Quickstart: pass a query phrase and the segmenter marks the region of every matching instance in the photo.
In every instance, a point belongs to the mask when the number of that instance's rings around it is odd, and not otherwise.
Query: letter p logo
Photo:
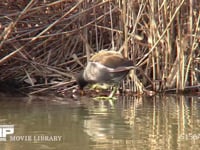
[[[15,133],[14,132],[14,125],[0,125],[0,141],[6,141],[6,139],[7,135]]]

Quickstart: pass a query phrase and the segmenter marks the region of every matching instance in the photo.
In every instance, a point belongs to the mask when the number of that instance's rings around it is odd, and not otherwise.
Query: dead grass
[[[140,70],[133,71],[131,80],[126,80],[123,84],[123,88],[127,88],[132,90],[142,92],[143,89],[149,89],[158,92],[173,89],[177,91],[183,91],[187,88],[199,85],[200,79],[200,53],[199,48],[200,2],[197,0],[190,1],[180,0],[175,1],[131,0],[101,0],[97,1],[91,0],[62,0],[56,1],[48,0],[40,1],[36,0],[27,1],[23,0],[19,1],[7,0],[0,1],[0,82],[4,82],[14,80],[28,88],[33,92],[42,91],[48,89],[55,89],[63,85],[70,86],[74,85],[74,80],[73,76],[82,69],[91,54],[102,49],[115,49],[122,52],[125,57],[133,60]]]

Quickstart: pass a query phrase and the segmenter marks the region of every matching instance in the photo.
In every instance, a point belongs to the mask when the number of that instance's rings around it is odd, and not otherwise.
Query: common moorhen
[[[118,52],[114,51],[110,51],[102,50],[97,53],[93,55],[87,64],[84,70],[79,73],[76,77],[76,80],[78,85],[81,90],[83,90],[84,87],[89,84],[102,83],[112,84],[111,83],[117,84],[123,79],[124,79],[131,69],[133,69],[133,63],[132,61],[125,58]],[[113,94],[117,91],[113,91],[110,95],[109,98],[113,97]]]

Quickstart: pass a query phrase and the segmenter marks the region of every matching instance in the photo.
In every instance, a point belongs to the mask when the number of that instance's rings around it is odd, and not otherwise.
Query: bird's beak
[[[80,91],[80,95],[83,96],[85,94],[84,90],[81,89]]]
[[[81,97],[82,96],[85,95],[85,90],[84,92],[83,88],[79,87],[78,88],[80,92]]]

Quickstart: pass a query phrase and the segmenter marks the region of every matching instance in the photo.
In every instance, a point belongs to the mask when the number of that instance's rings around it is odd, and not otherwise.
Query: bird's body
[[[103,50],[93,55],[90,60],[87,64],[84,70],[80,73],[78,75],[76,79],[80,89],[83,89],[87,84],[104,83],[109,83],[107,84],[115,83],[113,84],[118,83],[123,79],[124,79],[129,72],[133,67],[133,63],[132,61],[125,58],[119,53],[115,51],[107,51]]]

